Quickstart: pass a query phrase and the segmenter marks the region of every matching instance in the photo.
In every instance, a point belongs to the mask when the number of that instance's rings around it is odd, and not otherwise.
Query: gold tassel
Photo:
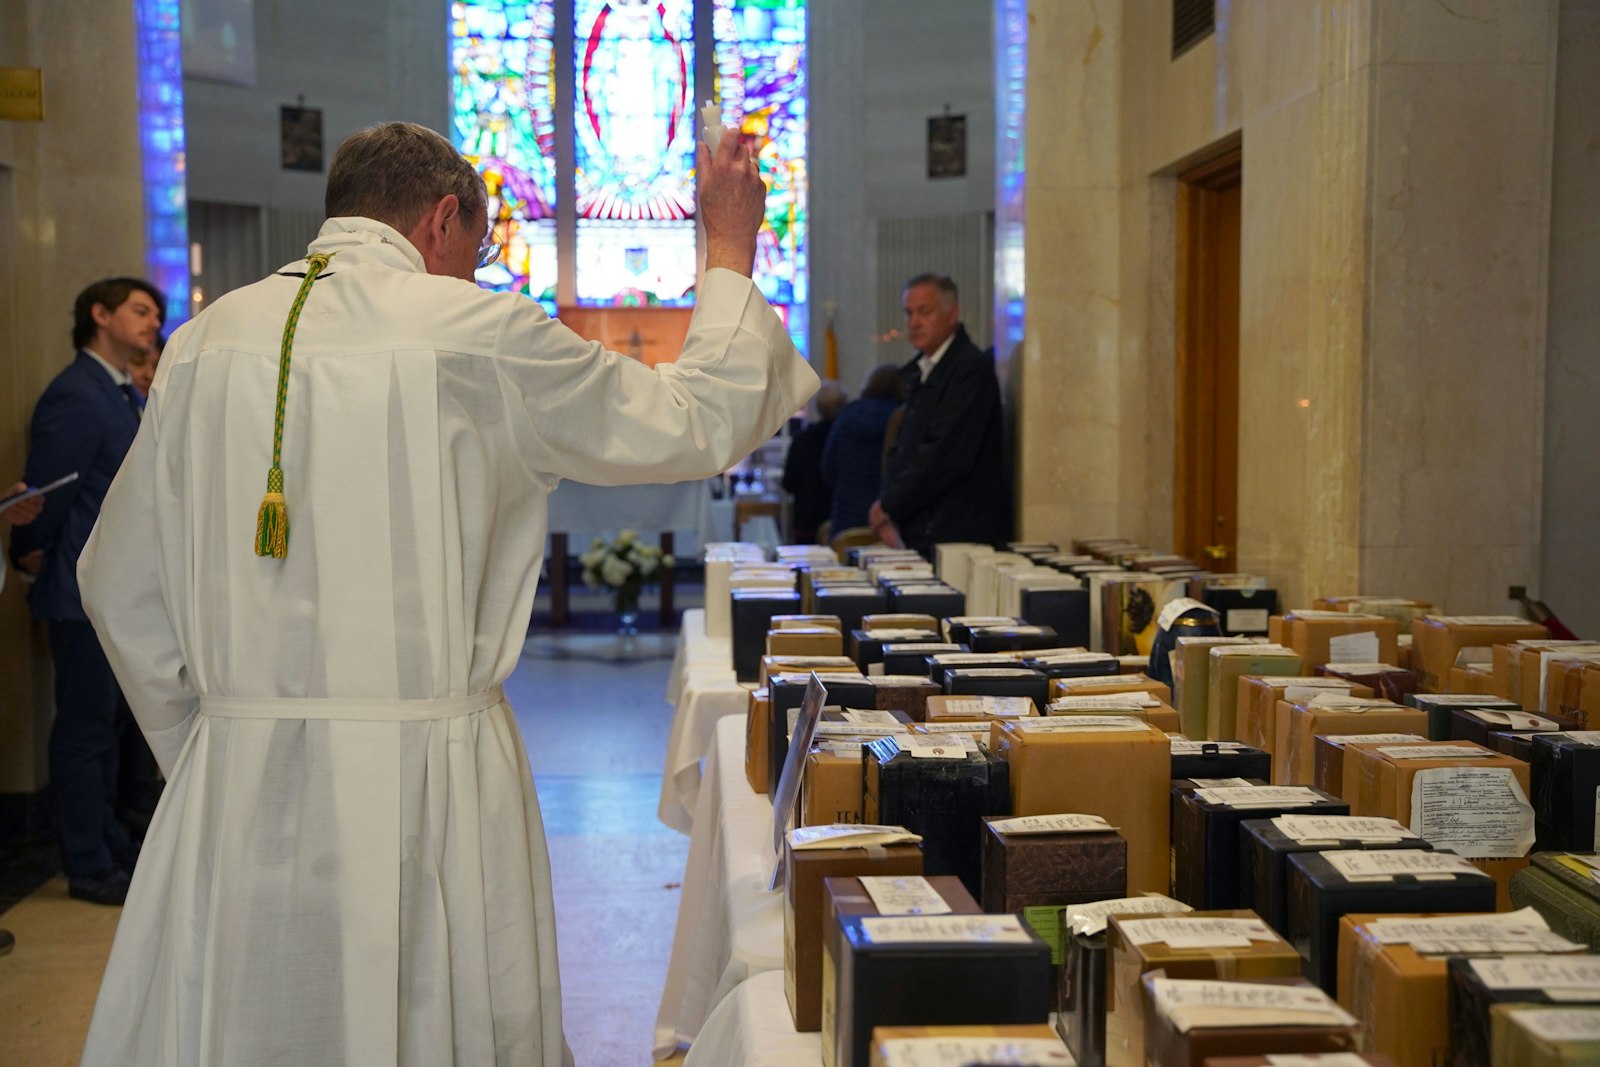
[[[289,528],[286,503],[283,491],[283,478],[281,468],[269,470],[268,489],[258,510],[255,548],[256,556],[281,559],[286,558]]]

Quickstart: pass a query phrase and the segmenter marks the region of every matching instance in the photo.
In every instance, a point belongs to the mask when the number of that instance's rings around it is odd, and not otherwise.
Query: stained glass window
[[[693,5],[687,0],[659,0],[655,3],[576,0],[574,29],[575,195],[577,216],[576,293],[579,304],[666,305],[690,303],[697,273],[694,186],[695,130]]]
[[[489,197],[489,211],[497,240],[505,247],[499,260],[479,272],[479,282],[495,289],[524,292],[554,309],[557,289],[555,123],[552,47],[555,0],[454,0],[451,9],[453,135],[456,145],[483,173]]]
[[[167,297],[164,330],[168,333],[190,317],[190,279],[188,267],[187,207],[180,14],[178,0],[136,0],[134,9],[137,35],[139,127],[144,185],[147,272],[150,279]]]
[[[718,96],[726,125],[735,126],[757,157],[768,190],[766,219],[759,237],[755,279],[766,297],[785,315],[789,330],[802,352],[806,349],[807,262],[808,240],[806,6],[805,0],[714,0],[714,31]]]

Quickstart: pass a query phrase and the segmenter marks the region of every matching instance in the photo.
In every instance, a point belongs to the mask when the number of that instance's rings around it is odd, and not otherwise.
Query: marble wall
[[[1538,580],[1545,282],[1555,3],[1481,0],[1444,6],[1415,0],[1219,3],[1216,34],[1173,60],[1167,4],[1057,4],[1036,0],[1030,7],[1028,290],[1021,437],[1023,535],[1051,539],[1115,532],[1164,546],[1172,542],[1174,311],[1177,173],[1233,144],[1242,144],[1239,565],[1274,576],[1291,604],[1325,592],[1392,592],[1427,597],[1460,612],[1505,609],[1505,585]]]
[[[136,107],[132,4],[110,0],[72,0],[68,3],[12,0],[0,4],[0,66],[40,67],[44,70],[45,121],[37,123],[0,122],[0,488],[20,478],[26,451],[26,422],[43,387],[71,360],[72,299],[85,285],[107,275],[143,273],[144,257],[143,207]],[[25,586],[12,575],[0,593],[0,796],[32,793],[47,784],[44,749],[51,713],[49,664],[42,637],[31,626],[24,599]]]

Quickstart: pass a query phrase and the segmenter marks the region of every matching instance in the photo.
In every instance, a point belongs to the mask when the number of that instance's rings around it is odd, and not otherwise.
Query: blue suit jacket
[[[82,607],[76,573],[78,559],[98,518],[106,494],[139,429],[139,418],[123,393],[94,358],[80,351],[75,360],[49,384],[34,408],[24,478],[29,485],[42,486],[76,470],[80,479],[46,496],[42,514],[31,524],[13,530],[12,559],[38,548],[45,549],[44,565],[28,596],[34,617],[54,621],[88,621]]]

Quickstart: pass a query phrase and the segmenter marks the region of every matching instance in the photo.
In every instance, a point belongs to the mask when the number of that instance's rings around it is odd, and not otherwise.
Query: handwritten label
[[[1068,926],[1072,933],[1093,936],[1103,932],[1111,915],[1164,914],[1191,912],[1194,908],[1167,896],[1156,893],[1138,897],[1115,898],[1066,907],[1065,913]]]
[[[861,725],[874,725],[897,726],[903,725],[889,711],[873,709],[858,709],[846,708],[841,712],[845,722]]]
[[[947,736],[933,737],[911,734],[894,737],[895,742],[901,751],[916,759],[966,759],[976,748],[964,734],[957,733]]]
[[[1155,919],[1138,919],[1120,923],[1120,929],[1131,944],[1140,945],[1161,942],[1176,947],[1248,947],[1252,941],[1273,942],[1280,939],[1259,919],[1212,917],[1171,917]]]
[[[1372,710],[1392,711],[1401,709],[1400,705],[1382,699],[1354,697],[1345,692],[1334,690],[1324,690],[1315,695],[1307,706],[1320,709],[1355,714],[1359,714]]]
[[[1268,629],[1269,621],[1269,612],[1265,609],[1240,609],[1236,608],[1227,610],[1225,617],[1225,629],[1237,632],[1262,632]]]
[[[1237,754],[1253,750],[1237,741],[1201,741],[1174,738],[1170,743],[1172,755],[1203,755],[1211,753],[1221,754]]]
[[[1315,805],[1327,799],[1312,788],[1301,786],[1259,786],[1246,788],[1205,789],[1197,790],[1196,797],[1207,802],[1231,808],[1290,807]]]
[[[1047,706],[1051,713],[1079,708],[1116,708],[1120,707],[1139,708],[1159,707],[1162,702],[1147,692],[1134,692],[1058,697]]]
[[[1340,681],[1333,684],[1313,686],[1303,683],[1283,687],[1282,699],[1291,703],[1301,703],[1312,699],[1326,691],[1335,691],[1347,694],[1351,692],[1351,682]]]
[[[1085,814],[1051,814],[1016,817],[992,821],[988,825],[993,829],[1002,833],[1014,835],[1065,833],[1111,832],[1115,829],[1101,816]]]
[[[1061,678],[1052,680],[1057,689],[1073,689],[1116,684],[1121,685],[1129,684],[1131,680],[1128,676],[1117,674],[1089,676],[1073,678]]]
[[[1230,778],[1200,778],[1190,779],[1197,791],[1233,788],[1248,789],[1256,788],[1256,783],[1240,777],[1232,777]]]
[[[1423,918],[1377,918],[1366,924],[1366,931],[1377,942],[1383,944],[1402,944],[1421,939],[1505,937],[1547,932],[1548,924],[1536,909],[1527,907],[1515,912],[1464,916],[1451,915]]]
[[[963,1067],[975,1063],[999,1065],[1022,1064],[1049,1067],[1074,1064],[1071,1054],[1059,1040],[1052,1038],[984,1037],[940,1036],[890,1039],[879,1043],[884,1067]]]
[[[1068,715],[1016,720],[1016,728],[1028,733],[1097,732],[1146,732],[1153,728],[1146,723],[1136,718],[1120,716]]]
[[[1327,1053],[1323,1054],[1269,1054],[1265,1057],[1269,1067],[1370,1067],[1368,1061],[1358,1054],[1350,1053]]]
[[[1036,706],[1029,697],[976,696],[942,701],[943,713],[947,715],[980,715],[998,718],[1009,718],[1028,717],[1036,714]]]
[[[890,916],[911,915],[944,915],[951,913],[951,907],[925,877],[917,876],[861,876],[859,879],[880,915]]]
[[[1534,812],[1510,767],[1445,767],[1419,770],[1412,781],[1412,829],[1439,848],[1447,848],[1466,858],[1519,857],[1525,855],[1534,844]]]
[[[1277,644],[1242,644],[1213,647],[1208,654],[1213,658],[1239,656],[1268,656],[1272,657],[1289,656],[1299,657],[1298,653],[1291,649]]]
[[[953,721],[918,723],[912,732],[926,734],[955,734],[988,736],[989,732],[988,722]]]
[[[1517,731],[1559,731],[1560,724],[1553,720],[1522,712],[1497,711],[1477,709],[1466,709],[1468,715],[1490,725]]]
[[[872,824],[829,824],[792,829],[788,834],[788,843],[793,850],[810,850],[856,848],[866,848],[870,846],[921,842],[921,836],[908,831],[903,827]]]
[[[1398,760],[1427,759],[1475,759],[1492,757],[1494,753],[1476,745],[1417,744],[1380,747],[1379,751],[1390,758]]]
[[[1350,881],[1390,880],[1401,875],[1447,878],[1457,876],[1490,877],[1462,857],[1449,853],[1405,849],[1401,850],[1367,850],[1329,851],[1321,854],[1335,870]]]
[[[895,736],[906,732],[907,728],[904,724],[886,725],[866,725],[847,722],[822,722],[817,724],[815,736],[820,737],[882,737]],[[791,723],[789,733],[792,740],[795,725]]]
[[[1344,745],[1362,743],[1367,744],[1390,743],[1395,744],[1412,743],[1425,743],[1428,739],[1422,735],[1403,733],[1381,733],[1375,733],[1340,735],[1330,735],[1335,738],[1337,744]]]
[[[1580,994],[1576,996],[1563,996],[1562,999],[1600,1000],[1600,957],[1551,955],[1505,959],[1473,959],[1469,964],[1487,989],[1495,990],[1540,989],[1555,998],[1558,992]]]
[[[1317,987],[1230,981],[1156,978],[1151,984],[1155,1010],[1182,1034],[1196,1027],[1257,1026],[1357,1026],[1357,1020]]]
[[[1361,840],[1384,841],[1417,838],[1416,834],[1395,820],[1381,817],[1343,816],[1332,815],[1322,816],[1284,815],[1273,819],[1274,826],[1286,836],[1297,841],[1328,840]]]
[[[1032,937],[1015,914],[1001,915],[919,916],[873,917],[862,919],[861,928],[867,940],[875,944],[952,943],[987,944],[1027,944],[1032,942]]]
[[[1509,1015],[1516,1023],[1541,1040],[1556,1042],[1600,1042],[1600,1009],[1564,1008],[1518,1008],[1510,1011]]]
[[[1378,634],[1372,631],[1362,631],[1356,633],[1332,636],[1329,641],[1330,658],[1339,661],[1372,661],[1377,659],[1380,653]]]
[[[1339,672],[1353,674],[1398,673],[1404,672],[1406,668],[1375,661],[1347,662],[1336,662],[1325,664],[1325,669],[1330,672]]]
[[[1520,709],[1519,705],[1493,696],[1477,694],[1423,694],[1417,698],[1421,703],[1439,706],[1452,706],[1474,708],[1491,708]]]
[[[1495,616],[1491,615],[1481,616],[1446,616],[1430,615],[1426,617],[1432,621],[1455,626],[1482,626],[1511,627],[1536,625],[1521,617],[1505,615]]]

